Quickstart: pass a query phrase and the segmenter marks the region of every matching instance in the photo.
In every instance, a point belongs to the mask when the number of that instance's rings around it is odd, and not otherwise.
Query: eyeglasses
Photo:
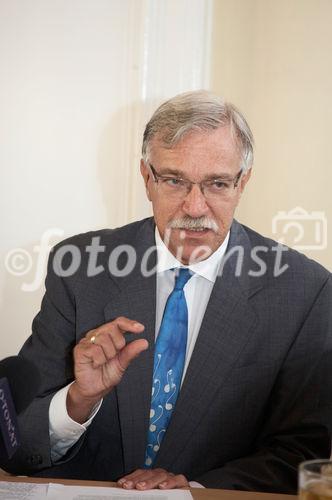
[[[234,191],[238,184],[242,173],[242,169],[237,173],[235,177],[227,179],[219,178],[210,179],[199,182],[195,182],[175,176],[158,174],[153,165],[149,162],[149,166],[153,175],[154,180],[160,188],[161,194],[168,197],[179,200],[185,198],[190,192],[194,184],[197,184],[201,191],[207,201],[227,200],[233,197]]]

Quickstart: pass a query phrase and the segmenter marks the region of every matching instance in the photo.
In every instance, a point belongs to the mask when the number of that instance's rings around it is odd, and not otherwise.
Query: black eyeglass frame
[[[231,179],[224,180],[216,178],[208,181],[195,182],[190,180],[179,177],[158,174],[154,166],[150,163],[147,163],[152,173],[155,182],[158,183],[159,180],[167,181],[168,180],[176,180],[184,182],[187,185],[191,185],[191,187],[188,191],[188,194],[191,190],[193,185],[197,184],[204,196],[204,187],[207,182],[214,182],[218,181],[223,182],[229,182],[233,183],[234,190],[238,185],[240,179],[243,172],[243,168],[241,168],[237,174]]]

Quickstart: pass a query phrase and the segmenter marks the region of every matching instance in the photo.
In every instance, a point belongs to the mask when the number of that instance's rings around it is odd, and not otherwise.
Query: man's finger
[[[109,359],[114,356],[113,347],[114,347],[116,351],[120,351],[125,345],[124,333],[128,332],[136,334],[142,333],[144,330],[144,325],[136,321],[123,317],[119,317],[111,322],[106,323],[95,329],[88,332],[85,337],[80,341],[87,346],[91,343],[102,346],[106,356]]]
[[[141,333],[144,329],[144,325],[135,320],[132,320],[123,316],[116,318],[110,322],[104,324],[95,329],[91,334],[97,335],[101,333],[110,333],[116,329],[120,330],[123,333],[127,332],[136,333]]]
[[[126,489],[133,489],[136,487],[136,483],[141,480],[143,480],[146,476],[147,470],[142,469],[138,469],[133,472],[129,474],[118,480],[117,484],[122,487]]]
[[[92,365],[94,369],[104,365],[107,361],[104,351],[98,346],[93,344],[89,345],[81,343],[74,347],[74,358],[78,363],[83,364],[87,363]]]
[[[180,474],[180,475],[169,476],[165,481],[163,481],[159,484],[159,488],[162,489],[171,489],[178,488],[189,487],[189,483],[184,475]]]
[[[167,471],[160,469],[159,471],[157,468],[154,472],[152,469],[152,474],[150,477],[142,478],[137,481],[135,485],[136,489],[140,490],[144,490],[158,488],[161,483],[167,481],[170,475]]]
[[[136,469],[136,470],[119,479],[117,482],[120,486],[122,484],[127,480],[136,479],[144,474],[149,470],[146,469]]]
[[[121,349],[125,347],[126,343],[123,334],[118,333],[118,337],[114,335],[105,333],[101,333],[95,337],[93,344],[103,350],[106,359],[111,360]]]
[[[134,341],[133,341],[126,345],[118,354],[118,359],[120,366],[122,370],[126,370],[129,365],[135,358],[149,347],[148,341],[145,339],[139,339]]]
[[[189,487],[189,483],[184,475],[175,475],[160,468],[154,469],[138,469],[118,480],[118,485],[125,489],[131,489],[146,490],[155,488],[166,489]]]

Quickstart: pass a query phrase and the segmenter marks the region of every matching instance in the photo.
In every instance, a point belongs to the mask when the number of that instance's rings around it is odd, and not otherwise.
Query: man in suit
[[[331,276],[325,269],[298,253],[280,246],[234,221],[234,212],[250,176],[253,155],[252,136],[244,117],[233,107],[210,93],[197,91],[179,95],[163,104],[152,117],[145,130],[141,171],[154,217],[113,230],[99,231],[76,236],[58,245],[51,253],[42,308],[33,323],[33,333],[22,349],[22,355],[37,361],[44,378],[42,391],[20,419],[23,447],[6,467],[12,471],[48,476],[117,480],[120,486],[127,489],[178,488],[195,481],[206,487],[295,493],[298,464],[303,460],[330,456],[330,441],[332,389],[332,345]],[[167,329],[184,332],[185,348],[178,382],[170,381],[164,387],[170,394],[173,386],[178,392],[169,407],[169,419],[158,435],[158,443],[150,441],[158,425],[154,399],[159,370],[158,338],[165,334],[170,349]],[[191,270],[181,287],[176,283],[184,267]]]

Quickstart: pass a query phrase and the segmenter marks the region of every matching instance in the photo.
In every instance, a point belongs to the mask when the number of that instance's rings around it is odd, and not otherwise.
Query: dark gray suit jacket
[[[296,492],[296,467],[301,460],[329,456],[332,418],[332,341],[331,276],[325,269],[295,251],[283,252],[281,265],[289,266],[278,278],[273,276],[276,258],[275,243],[234,221],[228,249],[243,248],[242,273],[236,266],[241,249],[232,253],[214,287],[170,425],[161,446],[156,465],[211,487],[287,492]],[[32,335],[23,346],[22,354],[37,363],[43,375],[43,385],[40,394],[20,419],[23,447],[10,462],[1,465],[12,471],[37,475],[114,480],[143,465],[148,423],[153,361],[155,325],[156,275],[144,278],[140,271],[141,259],[147,249],[155,244],[153,219],[147,219],[115,230],[105,230],[76,236],[57,246],[50,257],[45,294],[40,313],[34,318]],[[51,466],[48,421],[48,407],[54,393],[73,379],[72,348],[88,331],[121,315],[137,320],[145,325],[144,336],[151,346],[131,364],[119,386],[106,397],[99,412],[86,433],[59,464]],[[100,237],[100,244],[105,246],[105,252],[99,255],[98,264],[108,269],[108,258],[113,249],[121,244],[130,244],[138,251],[135,270],[128,277],[115,277],[107,270],[94,277],[86,278],[87,254],[86,249],[93,237]],[[60,278],[54,273],[52,261],[56,250],[70,243],[79,247],[82,258],[80,267],[72,277]],[[263,276],[254,276],[264,263],[267,269]],[[151,253],[148,267],[154,267],[156,255]],[[62,265],[69,265],[69,254],[65,255]]]

